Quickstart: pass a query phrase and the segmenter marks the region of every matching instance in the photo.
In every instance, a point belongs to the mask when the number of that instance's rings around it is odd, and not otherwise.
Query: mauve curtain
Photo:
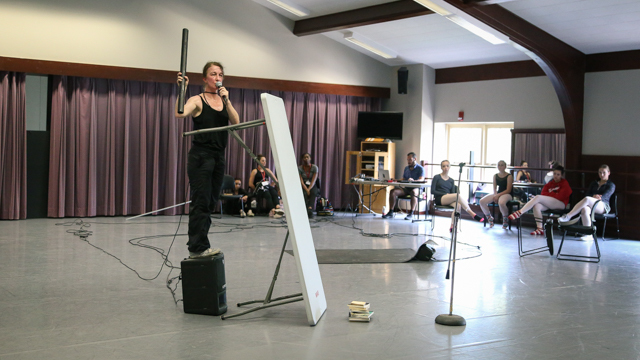
[[[528,162],[528,166],[532,168],[548,168],[548,162],[554,160],[564,166],[566,156],[566,138],[565,134],[557,133],[515,133],[515,142],[514,165],[518,167],[523,160]],[[546,172],[536,171],[532,171],[530,176],[539,183],[543,182]]]
[[[53,80],[51,115],[51,138],[48,217],[139,214],[186,201],[185,196],[187,190],[186,157],[191,142],[181,136],[181,132],[191,130],[191,122],[174,118],[174,110],[177,86],[171,84],[55,76]],[[182,207],[169,210],[163,213],[172,214],[182,212]],[[190,87],[188,92],[198,91],[198,87]]]
[[[26,219],[26,132],[25,73],[0,72],[0,219]]]
[[[341,208],[348,203],[350,187],[344,185],[345,151],[359,149],[359,145],[356,141],[357,117],[359,111],[379,111],[381,106],[380,99],[374,98],[292,92],[271,92],[271,94],[283,98],[291,132],[298,165],[302,154],[309,152],[312,158],[312,163],[318,166],[321,185],[321,194],[329,199],[336,208]],[[254,90],[230,89],[230,97],[243,122],[264,118],[259,95],[265,91]],[[227,173],[242,180],[246,188],[251,171],[256,165],[237,142],[231,138],[227,150]],[[275,171],[266,126],[240,131],[239,135],[254,153],[267,156],[269,167]]]
[[[166,84],[64,77],[53,77],[49,195],[49,217],[139,214],[185,201],[187,186],[186,161],[191,139],[182,137],[181,133],[192,128],[191,119],[175,119],[173,115],[177,86]],[[345,151],[356,149],[357,112],[380,110],[380,100],[360,97],[284,92],[270,92],[284,99],[297,157],[306,152],[311,153],[313,162],[319,166],[323,193],[339,208],[349,189],[343,185],[344,173]],[[243,122],[263,118],[259,90],[230,89],[230,97]],[[242,180],[246,188],[249,175],[255,165],[243,148],[231,137],[227,149],[227,173]],[[240,136],[255,154],[262,153],[268,157],[270,167],[274,169],[266,126],[239,131]],[[188,94],[198,94],[201,88],[190,85]],[[183,206],[163,213],[173,214],[182,212]]]

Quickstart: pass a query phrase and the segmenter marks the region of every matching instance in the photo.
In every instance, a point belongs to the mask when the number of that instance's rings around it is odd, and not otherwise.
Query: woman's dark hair
[[[526,162],[528,165],[528,161],[524,160],[522,160],[520,166],[524,165]]]
[[[223,65],[219,62],[214,61],[210,61],[206,63],[203,68],[203,78],[206,78],[209,68],[213,66],[217,66],[221,69],[223,74],[224,74],[224,69]]]
[[[441,166],[442,168],[442,164],[445,162],[449,162],[450,164],[449,160],[442,160],[441,162]]]
[[[610,172],[611,172],[609,166],[605,164],[602,165],[598,168],[601,169],[605,169]]]
[[[303,153],[300,159],[302,163],[303,161],[303,160],[305,156],[305,155],[309,155],[310,159],[312,159],[311,155],[309,154],[311,153],[305,152],[307,153]]]
[[[261,154],[257,154],[259,155],[256,155],[257,160],[259,161],[263,158],[266,158],[266,156]]]
[[[565,168],[561,165],[556,163],[552,169],[554,171],[558,170],[559,171],[562,173],[560,174],[564,176],[565,172]]]

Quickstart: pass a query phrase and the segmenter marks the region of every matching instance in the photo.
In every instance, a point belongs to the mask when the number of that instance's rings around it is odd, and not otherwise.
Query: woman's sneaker
[[[515,220],[519,218],[522,214],[523,213],[519,210],[517,210],[510,215],[509,215],[508,219],[513,220]]]
[[[247,214],[243,211],[245,210],[240,210],[240,217],[243,218],[247,216]]]
[[[254,215],[254,214],[251,209],[247,212],[247,216],[249,217],[253,217]]]
[[[573,219],[571,219],[568,215],[564,215],[559,218],[558,217],[558,222],[560,225],[564,225],[566,226],[574,224],[578,222],[580,218],[581,217],[576,217]]]
[[[213,256],[221,252],[221,249],[216,248],[212,249],[213,248],[209,248],[204,251],[199,253],[189,252],[189,258],[194,259],[199,258],[203,258]]]
[[[503,223],[502,227],[503,229],[507,229],[508,227],[508,219],[507,217],[503,217]]]

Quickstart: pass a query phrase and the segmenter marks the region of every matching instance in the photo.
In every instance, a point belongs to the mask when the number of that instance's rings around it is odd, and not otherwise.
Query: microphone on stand
[[[460,173],[462,173],[462,171],[463,167],[467,164],[463,162],[461,162],[460,164],[459,162],[460,169]]]
[[[219,91],[222,86],[222,82],[218,81],[217,83],[216,81],[216,86],[218,90],[218,94],[219,96]],[[227,96],[221,96],[224,101],[226,102],[227,100]]]

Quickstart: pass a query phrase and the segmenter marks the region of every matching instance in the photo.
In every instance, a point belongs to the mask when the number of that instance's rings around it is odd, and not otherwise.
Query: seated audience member
[[[514,220],[518,218],[524,213],[533,208],[534,217],[538,228],[531,233],[531,235],[543,235],[542,216],[541,212],[547,210],[559,210],[564,209],[569,202],[572,191],[566,179],[563,178],[564,174],[564,167],[557,164],[553,171],[553,179],[544,186],[540,195],[535,196],[520,209],[510,215],[509,219]]]
[[[609,180],[610,170],[608,165],[601,165],[598,171],[600,181],[593,181],[590,185],[584,199],[577,203],[571,211],[558,219],[558,223],[565,225],[575,224],[581,218],[583,226],[591,226],[591,213],[602,214],[610,212],[610,198],[615,191],[615,184]],[[572,218],[580,213],[580,217]],[[599,199],[601,201],[596,204]]]
[[[488,221],[491,228],[494,226],[494,219],[490,214],[488,206],[492,202],[498,205],[503,218],[503,229],[506,229],[508,225],[508,213],[507,202],[512,200],[512,189],[513,177],[510,173],[506,172],[507,163],[501,159],[498,163],[498,167],[499,173],[496,173],[493,178],[493,194],[489,194],[483,197],[480,201],[480,205],[485,217]]]
[[[552,180],[553,178],[553,170],[556,166],[560,165],[557,161],[553,160],[550,160],[548,164],[551,170],[545,175],[544,182],[546,184]]]
[[[242,209],[247,207],[248,195],[245,189],[242,188],[242,182],[240,178],[235,178],[235,184],[234,188],[231,193],[233,195],[243,195],[242,198],[225,202],[225,212],[229,214],[240,214],[240,216],[244,218],[247,214]]]
[[[305,153],[302,157],[302,164],[298,168],[301,183],[308,216],[311,217],[313,213],[314,202],[318,195],[318,188],[316,183],[318,178],[318,167],[311,163],[311,157],[309,153]]]
[[[517,172],[516,181],[520,182],[524,182],[531,183],[535,181],[532,181],[530,173],[525,169],[528,168],[528,162],[523,160],[520,167],[523,169]]]
[[[454,188],[455,184],[453,179],[449,177],[448,173],[450,169],[450,164],[448,160],[442,160],[441,165],[442,173],[434,176],[432,180],[431,192],[434,196],[436,205],[453,205],[458,198],[458,206],[456,210],[451,213],[452,220],[450,229],[450,233],[453,229],[453,225],[455,212],[459,212],[461,207],[463,209],[476,220],[481,222],[485,220],[472,211],[466,199],[461,196],[457,196],[456,192],[454,192]]]
[[[268,212],[270,216],[278,215],[282,215],[283,211],[280,209],[279,202],[278,193],[275,187],[270,185],[271,181],[270,180],[277,182],[277,179],[270,169],[266,168],[266,157],[260,154],[256,156],[262,166],[262,167],[258,166],[256,169],[252,170],[249,180],[249,186],[253,191],[257,204],[256,209],[257,213]],[[266,202],[266,207],[263,207],[263,202]],[[263,166],[266,170],[266,172],[262,169]]]
[[[396,187],[390,192],[389,199],[390,210],[381,217],[383,218],[388,218],[393,217],[396,201],[396,197],[410,195],[411,197],[410,202],[411,210],[405,218],[405,220],[411,220],[412,216],[417,204],[417,197],[419,193],[419,188],[400,187]],[[413,151],[407,154],[407,161],[408,165],[405,167],[402,180],[413,181],[423,181],[425,173],[424,168],[416,162],[416,155]]]

